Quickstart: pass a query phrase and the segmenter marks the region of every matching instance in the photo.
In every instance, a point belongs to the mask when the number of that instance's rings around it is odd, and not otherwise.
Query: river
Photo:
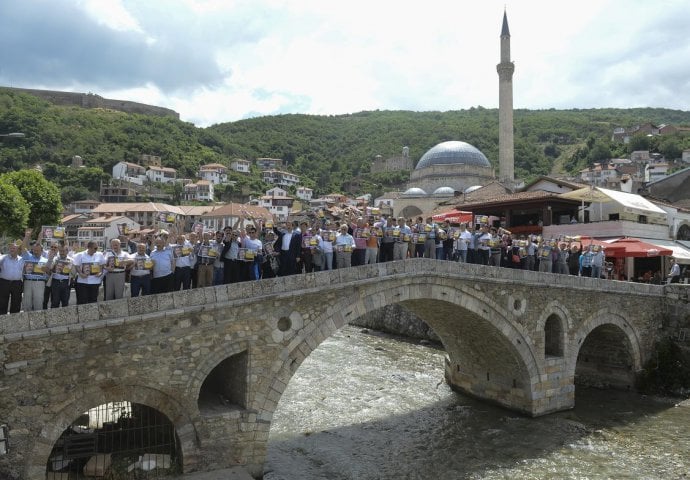
[[[625,479],[644,480],[690,479],[690,400],[656,398],[629,392],[609,391],[577,387],[575,409],[537,418],[529,418],[454,392],[443,381],[444,352],[434,347],[375,333],[363,333],[359,327],[346,326],[318,347],[304,362],[291,380],[279,403],[271,427],[264,480],[439,479]]]

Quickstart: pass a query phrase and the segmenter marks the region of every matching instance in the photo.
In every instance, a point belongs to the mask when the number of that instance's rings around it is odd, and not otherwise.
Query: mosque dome
[[[463,164],[484,167],[490,167],[490,163],[484,154],[479,150],[473,146],[465,142],[457,141],[447,141],[438,144],[427,151],[421,158],[414,169],[418,170],[436,165]]]
[[[415,187],[412,187],[407,190],[402,194],[411,196],[416,195],[427,195],[426,193],[423,189]]]
[[[453,195],[455,194],[455,190],[453,188],[449,187],[439,187],[432,193],[435,195]]]
[[[464,191],[465,194],[470,193],[482,188],[482,185],[476,185],[468,187]]]

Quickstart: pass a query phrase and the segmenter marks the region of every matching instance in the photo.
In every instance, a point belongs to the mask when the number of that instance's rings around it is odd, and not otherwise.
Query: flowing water
[[[646,397],[635,393],[576,388],[576,409],[536,418],[529,418],[453,392],[443,381],[443,350],[378,334],[361,333],[359,328],[347,326],[319,346],[299,368],[283,395],[272,423],[264,478],[268,480],[431,479],[690,479],[690,401]]]

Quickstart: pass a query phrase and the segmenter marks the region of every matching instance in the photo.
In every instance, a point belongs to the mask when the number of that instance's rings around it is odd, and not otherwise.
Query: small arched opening
[[[180,444],[173,424],[163,413],[146,405],[124,401],[119,401],[100,405],[85,412],[72,422],[56,441],[49,456],[46,468],[46,478],[74,478],[99,477],[124,479],[135,478],[161,478],[180,474],[182,462]]]
[[[561,319],[556,314],[552,314],[547,319],[544,326],[544,353],[546,357],[563,357],[564,351],[563,328]]]
[[[204,381],[199,391],[198,404],[199,410],[202,415],[212,415],[234,409],[246,409],[247,405],[248,352],[244,350],[221,361],[209,374]]]

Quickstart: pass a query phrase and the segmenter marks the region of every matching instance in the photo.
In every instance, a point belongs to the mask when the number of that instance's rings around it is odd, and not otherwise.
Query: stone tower
[[[514,65],[510,58],[510,36],[507,18],[507,14],[504,10],[504,14],[500,39],[500,62],[497,66],[497,70],[499,78],[499,180],[509,182],[514,182],[514,141],[513,118],[513,93],[512,78],[514,71]]]

